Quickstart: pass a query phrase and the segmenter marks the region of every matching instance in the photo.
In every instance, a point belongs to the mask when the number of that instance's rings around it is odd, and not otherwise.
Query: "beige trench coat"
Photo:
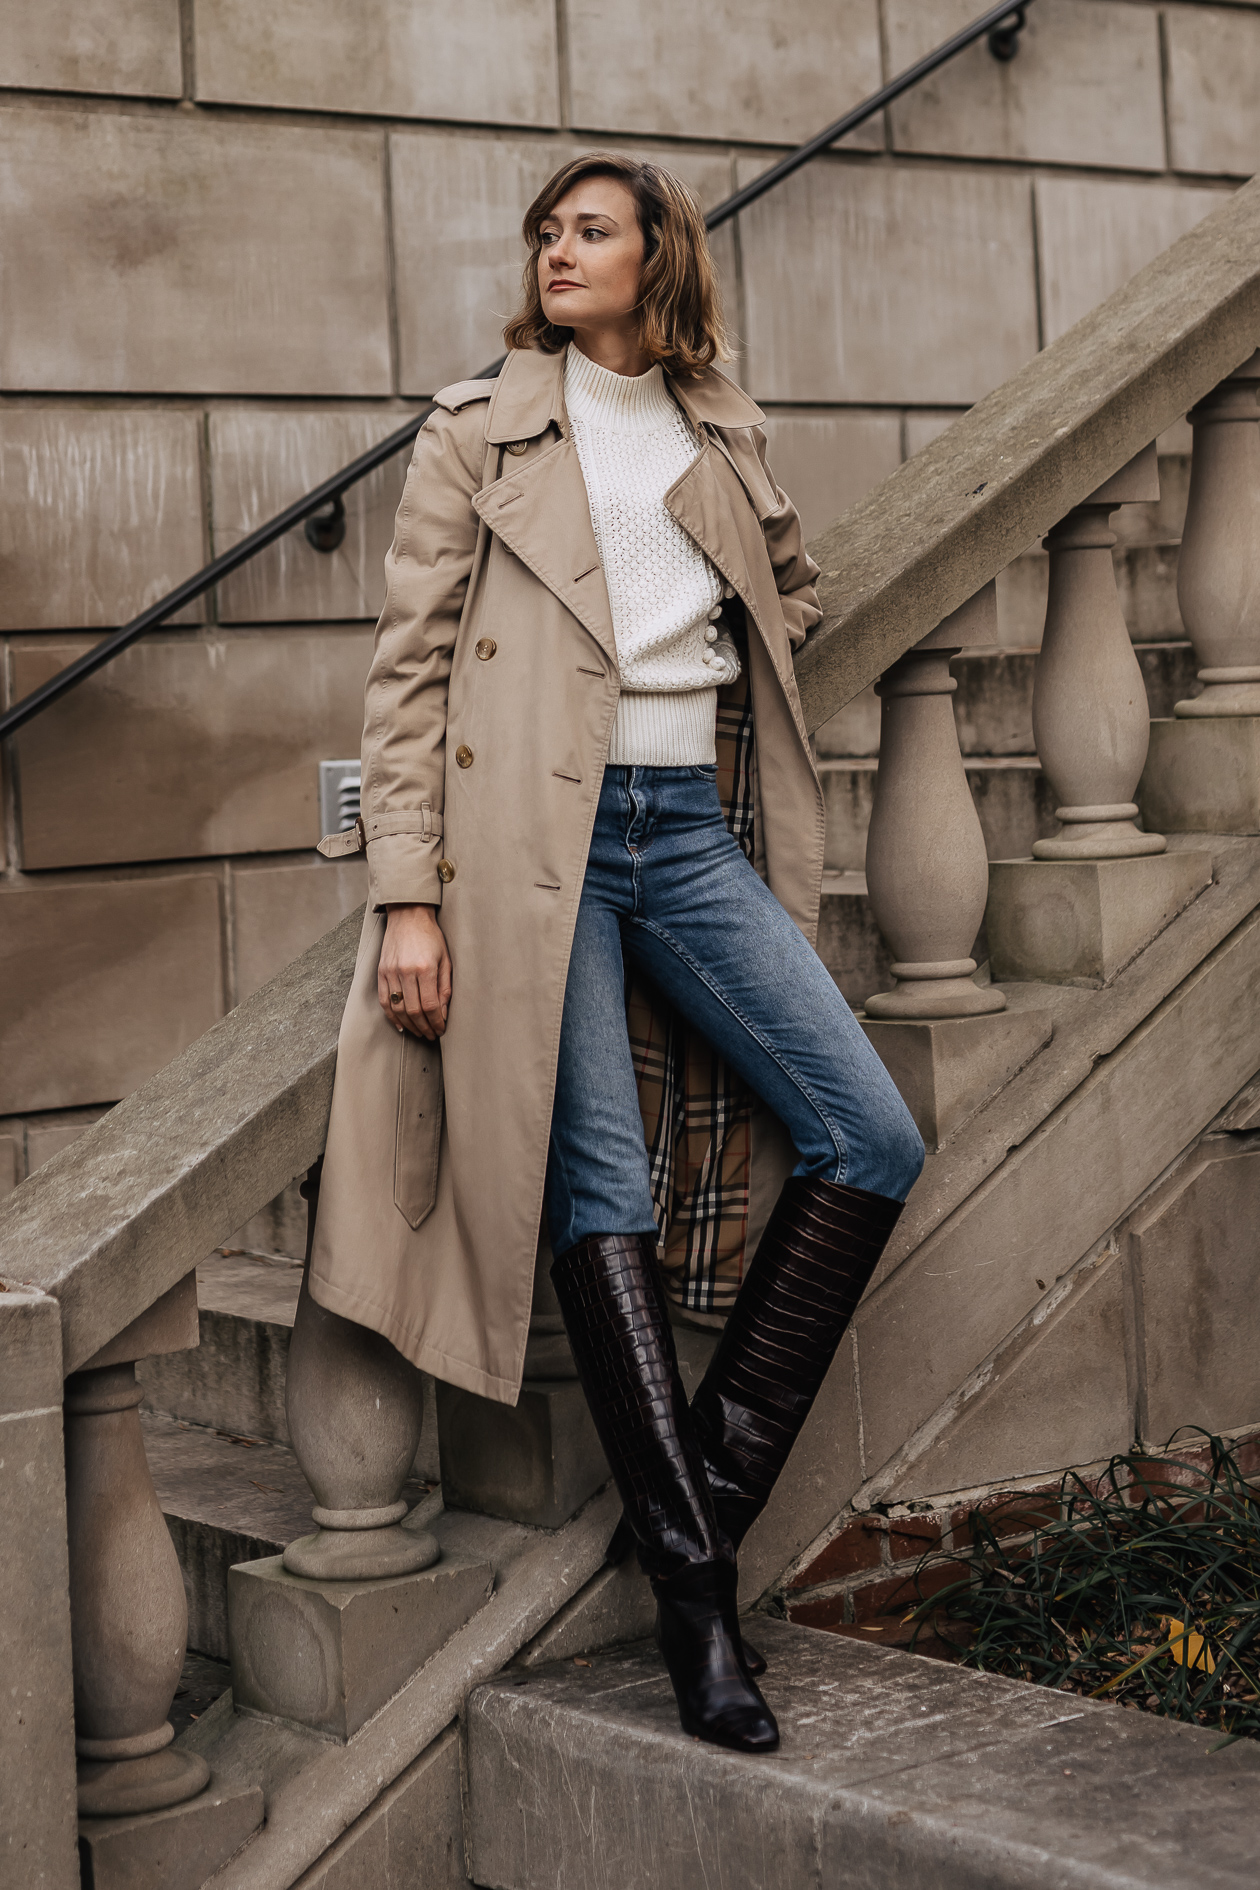
[[[512,353],[498,380],[448,387],[418,436],[387,564],[387,597],[366,689],[361,802],[371,887],[356,971],[342,1028],[309,1285],[319,1304],[382,1333],[410,1360],[441,1379],[509,1404],[519,1393],[539,1238],[550,1118],[568,958],[619,689],[613,624],[582,475],[563,407],[563,356]],[[791,651],[820,616],[796,512],[766,469],[760,409],[720,372],[668,385],[704,443],[666,498],[673,515],[745,604],[755,733],[757,860],[772,889],[812,944],[817,934],[825,816],[794,680]],[[389,903],[437,904],[453,962],[453,999],[441,1050],[396,1031],[377,1004],[376,973]]]

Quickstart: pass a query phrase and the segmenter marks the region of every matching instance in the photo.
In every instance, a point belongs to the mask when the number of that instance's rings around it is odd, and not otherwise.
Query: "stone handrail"
[[[361,918],[351,916],[14,1190],[0,1209],[0,1278],[38,1288],[60,1304],[64,1372],[73,1373],[185,1276],[208,1253],[315,1160],[324,1148],[340,1019],[353,970]]]
[[[796,671],[807,727],[815,730],[1129,461],[1253,353],[1260,330],[1260,184],[1257,177],[878,486],[812,543],[825,617],[796,657]]]

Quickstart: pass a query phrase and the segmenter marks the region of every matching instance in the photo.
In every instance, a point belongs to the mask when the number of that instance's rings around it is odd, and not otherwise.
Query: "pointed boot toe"
[[[741,1705],[716,1714],[701,1722],[688,1723],[687,1718],[681,1718],[684,1731],[706,1742],[732,1750],[750,1753],[769,1753],[778,1749],[780,1741],[778,1724],[763,1700],[759,1706]]]

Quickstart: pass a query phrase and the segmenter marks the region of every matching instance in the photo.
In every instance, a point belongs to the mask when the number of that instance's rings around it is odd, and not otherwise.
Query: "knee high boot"
[[[702,1456],[691,1424],[657,1272],[653,1236],[595,1235],[557,1257],[551,1274],[586,1397],[658,1603],[658,1641],[674,1687],[684,1731],[736,1750],[767,1752],[778,1745],[778,1726],[743,1663],[736,1607],[736,1571],[732,1548],[719,1529]]]
[[[903,1203],[816,1177],[790,1177],[784,1186],[690,1411],[709,1473],[719,1525],[736,1550],[765,1505],[817,1395],[845,1331],[902,1210]]]

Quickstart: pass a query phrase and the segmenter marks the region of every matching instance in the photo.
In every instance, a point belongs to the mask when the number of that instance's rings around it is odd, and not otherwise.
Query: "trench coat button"
[[[461,744],[457,749],[455,758],[458,766],[462,769],[466,769],[472,765],[474,758],[473,750],[466,745]]]
[[[514,456],[519,456],[526,451],[528,441],[521,440],[505,444],[505,451]]]
[[[475,646],[475,654],[479,660],[488,661],[496,654],[497,644],[495,640],[489,637],[478,640]]]
[[[456,872],[454,864],[446,858],[438,860],[437,867],[438,876],[443,883],[449,884],[455,876]]]

